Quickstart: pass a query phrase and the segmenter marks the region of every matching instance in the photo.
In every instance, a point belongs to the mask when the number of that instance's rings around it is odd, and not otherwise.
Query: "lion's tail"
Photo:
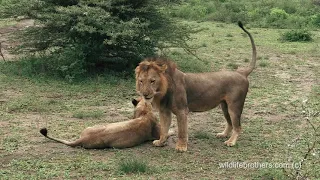
[[[255,43],[253,38],[251,34],[243,27],[243,25],[241,21],[240,22],[239,20],[238,25],[246,34],[248,34],[249,37],[251,42],[252,48],[252,59],[249,67],[244,70],[239,71],[239,73],[240,73],[246,76],[246,77],[252,72],[256,65],[257,54],[256,49]]]
[[[80,139],[76,140],[72,142],[71,142],[64,140],[59,139],[51,137],[46,134],[48,134],[48,130],[46,128],[42,128],[41,130],[40,128],[40,133],[47,138],[63,144],[73,147],[80,146],[81,144],[81,143]]]

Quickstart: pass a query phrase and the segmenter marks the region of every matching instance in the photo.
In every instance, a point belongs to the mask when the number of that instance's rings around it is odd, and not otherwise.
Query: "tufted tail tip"
[[[238,21],[238,26],[241,28],[243,28],[243,25],[241,21]]]
[[[40,132],[43,136],[47,136],[48,131],[47,130],[46,128],[42,128],[41,130],[40,128]]]

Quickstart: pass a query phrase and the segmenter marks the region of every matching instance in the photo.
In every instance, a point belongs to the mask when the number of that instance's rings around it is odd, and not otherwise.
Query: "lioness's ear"
[[[132,103],[134,106],[138,106],[136,105],[140,102],[136,99],[132,99]]]
[[[138,104],[142,99],[142,98],[140,95],[139,97],[132,99],[132,104],[135,106],[139,105]]]
[[[166,63],[165,65],[164,63],[161,67],[160,65],[160,71],[163,73],[166,71],[167,67]]]

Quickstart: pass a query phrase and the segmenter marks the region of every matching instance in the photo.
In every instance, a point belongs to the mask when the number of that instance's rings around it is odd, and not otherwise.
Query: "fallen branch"
[[[296,179],[302,179],[307,178],[305,173],[305,175],[304,176],[301,172],[305,163],[306,160],[307,162],[307,159],[312,153],[316,148],[319,142],[318,131],[319,133],[320,126],[316,127],[311,121],[310,118],[316,117],[320,115],[320,112],[316,111],[317,112],[313,112],[306,107],[304,103],[302,106],[302,107],[304,111],[302,111],[306,113],[306,120],[307,122],[311,127],[314,133],[313,136],[313,141],[310,147],[309,143],[306,145],[308,146],[303,158],[300,162],[300,168],[296,170],[295,176],[296,174]]]

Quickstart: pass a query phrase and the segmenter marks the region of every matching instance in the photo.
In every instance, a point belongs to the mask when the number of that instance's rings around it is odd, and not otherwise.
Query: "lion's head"
[[[136,89],[139,95],[145,99],[146,101],[151,102],[153,101],[154,97],[158,96],[159,97],[163,97],[166,93],[170,84],[169,78],[172,74],[176,67],[174,63],[163,58],[148,58],[144,60],[136,67],[135,71],[136,77]]]

